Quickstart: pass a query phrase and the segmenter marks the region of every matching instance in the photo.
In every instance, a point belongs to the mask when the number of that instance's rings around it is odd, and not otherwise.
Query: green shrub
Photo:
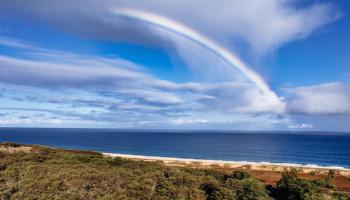
[[[200,189],[204,191],[206,195],[208,200],[218,199],[216,197],[216,193],[220,185],[219,181],[213,177],[207,176],[209,177],[205,177],[205,179],[201,185],[200,184]]]
[[[110,158],[106,159],[106,162],[111,166],[121,166],[129,162],[126,160],[126,159],[118,157],[114,158]]]
[[[350,193],[346,192],[334,192],[332,195],[332,199],[335,200],[349,200],[350,198]]]
[[[334,185],[332,185],[328,182],[326,180],[322,180],[321,178],[321,180],[317,179],[316,180],[312,180],[313,183],[317,186],[325,188],[334,188]]]
[[[213,177],[221,182],[224,182],[225,181],[225,177],[227,176],[223,171],[210,169],[205,169],[204,171],[206,176],[210,176]]]
[[[248,172],[244,171],[234,171],[232,175],[232,177],[236,179],[241,180],[248,178],[251,178],[251,176]]]
[[[323,184],[323,182],[318,183],[317,184],[314,181],[311,181],[299,178],[298,174],[296,169],[292,169],[290,170],[285,170],[282,174],[282,178],[278,181],[276,194],[274,194],[276,199],[295,200],[313,199],[314,200],[321,199],[319,200],[323,199],[322,192],[321,188],[317,185],[318,184]]]
[[[159,180],[157,183],[156,188],[155,190],[157,194],[164,197],[165,196],[169,197],[169,199],[172,199],[176,198],[177,190],[176,186],[170,181],[168,180]]]
[[[310,176],[315,176],[316,174],[316,172],[314,171],[312,171],[310,172],[309,173]]]
[[[222,200],[228,200],[237,199],[236,195],[236,191],[233,190],[229,188],[225,187],[218,187],[215,191],[212,196],[213,199]]]
[[[226,188],[230,188],[232,192],[233,191],[234,191],[236,199],[241,200],[249,200],[260,199],[258,200],[271,199],[268,195],[267,191],[263,184],[259,181],[253,178],[246,178],[242,180],[232,178],[228,178],[226,181]]]

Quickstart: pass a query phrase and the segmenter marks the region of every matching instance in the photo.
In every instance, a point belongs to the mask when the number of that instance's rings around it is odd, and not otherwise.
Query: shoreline
[[[262,162],[240,161],[215,160],[203,159],[180,158],[174,157],[150,156],[129,154],[111,153],[101,152],[104,156],[125,158],[128,159],[139,160],[149,162],[161,162],[166,165],[201,167],[228,168],[226,169],[243,169],[261,171],[269,171],[280,172],[287,168],[296,168],[300,170],[305,173],[315,171],[319,173],[328,173],[329,170],[337,170],[338,173],[348,176],[350,175],[350,168],[343,167],[339,166],[323,166],[311,164],[282,163]]]
[[[159,162],[165,165],[172,166],[178,166],[200,168],[200,167],[205,168],[231,169],[239,169],[255,171],[262,171],[281,172],[285,169],[292,168],[298,169],[300,172],[305,173],[315,172],[319,174],[325,174],[329,172],[329,170],[336,170],[339,174],[350,177],[350,168],[339,166],[331,166],[312,164],[285,163],[276,163],[264,161],[261,162],[249,161],[219,160],[188,158],[169,157],[163,156],[154,156],[131,154],[115,153],[105,152],[93,150],[80,150],[83,151],[91,151],[102,154],[103,156],[110,157],[117,157],[134,160],[150,162]],[[20,151],[26,152],[30,152],[31,146],[22,145],[21,147],[7,147],[5,148],[0,146],[0,151],[6,151],[12,153]],[[62,148],[67,150],[71,150],[73,149],[67,148]],[[48,147],[51,148],[61,148],[59,147]]]
[[[95,151],[55,148],[42,146],[40,150],[40,146],[23,145],[14,143],[0,145],[0,152],[6,152],[12,154],[20,153],[31,154],[47,155],[48,151],[52,153],[51,156],[55,157],[57,152],[57,156],[71,155],[77,155],[75,156],[69,156],[68,159],[76,159],[81,162],[93,162],[93,160],[98,159],[102,161],[112,161],[113,158],[123,158],[126,162],[131,161],[148,163],[152,167],[152,162],[161,169],[163,169],[162,165],[168,167],[191,168],[195,170],[197,169],[208,170],[217,170],[222,171],[225,173],[231,173],[234,171],[246,171],[265,185],[276,185],[281,178],[281,173],[286,169],[296,169],[299,176],[306,180],[325,180],[329,175],[329,170],[335,170],[333,182],[340,191],[350,191],[350,169],[340,167],[324,166],[283,163],[256,162],[238,161],[212,160],[184,158],[153,156],[136,155],[128,154],[106,153]],[[34,162],[43,162],[46,160],[36,160],[40,157],[33,156]],[[52,152],[45,149],[47,148],[52,148]],[[91,159],[90,156],[94,156]]]

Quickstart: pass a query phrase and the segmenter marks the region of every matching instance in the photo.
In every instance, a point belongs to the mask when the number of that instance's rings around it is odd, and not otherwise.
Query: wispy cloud
[[[113,123],[118,122],[116,126],[158,126],[162,124],[166,126],[184,126],[209,125],[235,126],[253,121],[257,124],[270,124],[268,128],[285,125],[290,128],[316,128],[307,125],[307,123],[295,121],[294,115],[346,115],[350,113],[350,89],[347,84],[338,82],[311,86],[286,89],[286,97],[282,98],[286,104],[286,110],[260,92],[255,85],[247,81],[241,81],[221,83],[177,83],[159,79],[148,73],[143,67],[122,59],[110,59],[99,57],[73,54],[73,53],[48,50],[16,41],[16,43],[6,42],[6,38],[2,38],[2,44],[17,50],[26,56],[15,57],[0,55],[0,84],[2,111],[18,111],[29,114],[32,118],[31,124],[41,121],[45,121],[49,124],[50,120],[59,119],[64,123],[68,122],[77,123],[91,121],[103,123]],[[22,118],[17,114],[6,116],[6,124],[13,122],[30,124]],[[44,116],[34,116],[35,113],[42,113]],[[8,37],[9,42],[14,40]],[[294,118],[288,120],[288,116]]]
[[[83,0],[70,1],[66,0],[48,0],[44,2],[39,0],[24,1],[14,0],[2,3],[1,12],[7,15],[14,13],[44,22],[67,31],[90,37],[108,39],[118,41],[141,42],[168,46],[167,39],[159,41],[159,33],[151,28],[132,23],[128,20],[110,16],[111,10],[117,8],[127,8],[143,10],[162,15],[182,22],[215,39],[226,42],[236,39],[243,39],[256,51],[270,51],[288,42],[306,37],[321,27],[340,18],[341,12],[330,3],[323,3],[317,2],[309,3],[305,6],[299,6],[298,2],[293,0],[280,1],[276,0],[261,1],[249,0],[243,2],[239,0],[210,1],[194,0],[190,2],[185,0],[160,2],[155,0],[136,0],[130,1],[124,0],[120,1],[104,0],[99,1]],[[193,12],[194,9],[199,9],[203,12]]]
[[[175,20],[212,39],[229,50],[236,51],[238,43],[256,56],[261,56],[274,51],[285,44],[308,37],[324,26],[339,19],[342,14],[333,4],[316,1],[300,5],[298,1],[291,0],[243,1],[238,0],[208,1],[195,0],[189,1],[122,0],[117,2],[112,0],[72,0],[32,0],[28,1],[12,0],[1,2],[0,18],[11,17],[47,25],[57,30],[91,39],[98,39],[106,41],[135,43],[161,47],[184,60],[194,74],[201,77],[196,82],[178,83],[157,78],[143,67],[123,59],[85,55],[42,48],[14,38],[0,37],[0,45],[16,52],[15,56],[6,54],[0,55],[0,102],[3,106],[0,111],[8,112],[2,122],[7,124],[30,123],[27,119],[20,116],[29,116],[32,120],[30,124],[44,122],[48,124],[97,122],[118,127],[131,126],[190,126],[241,127],[272,127],[285,126],[291,128],[317,128],[318,124],[302,119],[298,120],[294,116],[307,116],[346,115],[350,114],[349,85],[342,83],[333,83],[287,89],[285,98],[279,97],[278,102],[270,96],[262,94],[257,87],[224,60],[201,46],[192,42],[185,37],[142,22],[115,15],[112,10],[126,8],[149,12]],[[192,12],[198,8],[204,12]]]
[[[332,3],[313,2],[300,6],[298,1],[290,0],[281,1],[277,0],[258,1],[248,0],[243,2],[239,0],[226,0],[218,2],[207,0],[192,0],[191,2],[184,0],[159,2],[155,0],[122,0],[117,2],[112,0],[78,0],[74,1],[66,0],[49,0],[45,1],[35,0],[25,1],[14,0],[1,3],[0,13],[10,18],[15,12],[15,17],[42,23],[59,30],[87,38],[99,39],[105,41],[124,42],[157,46],[167,50],[176,61],[180,57],[190,69],[199,75],[198,79],[205,80],[235,81],[246,78],[238,73],[226,62],[216,55],[181,36],[148,24],[115,15],[112,10],[125,8],[135,9],[152,13],[172,19],[188,26],[219,43],[234,52],[243,52],[238,48],[243,46],[255,56],[260,57],[272,52],[287,43],[307,37],[326,25],[339,19],[342,14]],[[202,12],[192,12],[198,8]],[[213,72],[217,75],[212,76]]]
[[[154,121],[166,121],[170,124],[185,117],[187,121],[191,121],[195,124],[200,121],[191,118],[206,112],[210,112],[218,115],[253,113],[268,113],[283,112],[277,104],[266,96],[253,84],[247,81],[220,83],[179,83],[158,79],[139,66],[121,59],[109,59],[63,52],[47,50],[16,41],[16,44],[9,42],[3,42],[3,44],[19,51],[19,56],[15,57],[0,55],[0,87],[4,107],[23,112],[34,112],[49,113],[51,117],[60,116],[65,121],[88,120],[112,122],[117,121],[127,123],[145,121],[145,118],[150,118]],[[42,109],[43,106],[51,109]],[[21,54],[26,55],[21,58]]]

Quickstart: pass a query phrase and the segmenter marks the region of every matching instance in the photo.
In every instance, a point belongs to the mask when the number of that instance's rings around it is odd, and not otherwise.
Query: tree
[[[292,169],[290,170],[285,170],[282,174],[282,178],[278,181],[276,194],[274,195],[276,199],[293,200],[314,200],[323,199],[322,194],[321,188],[319,187],[312,181],[307,180],[299,178],[298,174],[296,169]]]
[[[235,192],[236,199],[239,200],[261,200],[270,199],[268,195],[267,191],[263,184],[259,181],[253,178],[246,178],[242,180],[230,178],[228,178],[225,185],[228,189],[229,188]]]

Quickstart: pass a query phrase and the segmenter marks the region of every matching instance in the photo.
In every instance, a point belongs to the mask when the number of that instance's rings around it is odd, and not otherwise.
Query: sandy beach
[[[161,162],[166,165],[173,166],[185,166],[202,167],[225,168],[237,169],[237,168],[250,170],[273,171],[279,172],[284,170],[286,168],[298,168],[301,172],[308,173],[312,171],[315,171],[319,173],[328,173],[329,170],[334,169],[340,174],[347,176],[350,176],[350,169],[342,167],[334,166],[329,166],[307,165],[287,163],[280,163],[258,162],[236,161],[212,160],[197,159],[179,158],[167,157],[149,156],[139,155],[123,154],[107,153],[103,153],[103,155],[113,157],[120,157],[130,159],[146,161],[153,162]]]

